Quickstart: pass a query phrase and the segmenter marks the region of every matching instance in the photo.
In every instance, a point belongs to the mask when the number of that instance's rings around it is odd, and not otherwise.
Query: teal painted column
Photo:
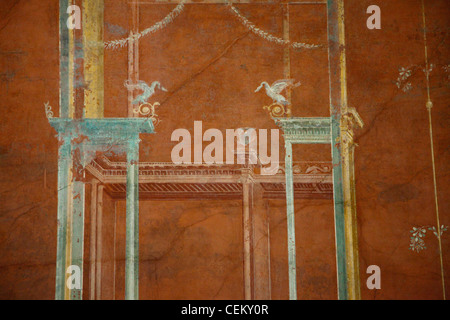
[[[71,159],[71,145],[69,141],[64,140],[59,149],[58,174],[58,197],[57,220],[57,246],[56,269],[56,275],[55,298],[57,300],[64,300],[65,296],[66,262],[66,247],[67,225],[67,216],[69,193],[69,175],[72,162]]]
[[[293,173],[292,162],[292,142],[285,142],[285,166],[286,188],[287,223],[288,245],[288,254],[289,276],[289,300],[297,300],[297,292],[296,269],[296,256],[295,233],[294,199]]]
[[[61,144],[59,151],[58,174],[58,215],[56,278],[55,299],[82,299],[82,285],[78,287],[78,282],[70,291],[65,282],[67,277],[66,272],[69,265],[75,265],[80,268],[72,268],[72,285],[77,277],[76,272],[82,280],[84,229],[85,191],[82,177],[77,177],[77,172],[72,173],[73,167],[72,151],[77,151],[81,156],[80,162],[74,167],[79,170],[86,165],[85,152],[100,149],[100,146],[108,144],[121,146],[123,151],[127,153],[127,180],[126,265],[126,299],[139,299],[138,285],[139,275],[138,269],[139,257],[138,239],[139,235],[138,163],[139,155],[139,133],[154,133],[153,123],[147,119],[134,118],[83,119],[54,118],[48,117],[50,125],[57,131]],[[88,142],[76,143],[75,140],[81,137],[87,137]]]
[[[139,138],[130,139],[128,143],[127,158],[127,183],[126,206],[126,245],[125,288],[125,300],[139,300],[139,193],[138,170],[139,148]]]
[[[340,130],[341,116],[347,110],[346,99],[345,58],[344,23],[343,0],[327,0],[327,14],[328,44],[330,88],[330,107],[331,129],[331,144],[333,171],[333,186],[334,208],[335,230],[336,257],[337,275],[338,300],[348,300],[346,261],[344,201],[341,149],[341,134]]]
[[[70,139],[66,139],[60,147],[59,152],[58,175],[58,194],[57,231],[57,248],[56,273],[55,300],[62,300],[68,299],[73,300],[82,300],[83,272],[84,234],[85,189],[84,183],[81,181],[73,181],[71,172],[73,164],[71,155],[72,147]],[[69,266],[77,266],[80,272],[78,274],[80,287],[71,289],[67,285],[67,277],[73,274],[67,272]]]
[[[76,266],[79,268],[80,283],[81,287],[70,290],[70,300],[81,300],[83,293],[83,269],[84,247],[84,227],[85,197],[85,186],[83,181],[73,181],[72,186],[73,207],[72,212],[72,224],[71,228],[72,232],[71,243],[71,265]]]

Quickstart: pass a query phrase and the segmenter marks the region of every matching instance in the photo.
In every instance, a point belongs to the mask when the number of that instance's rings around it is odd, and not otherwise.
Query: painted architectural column
[[[128,4],[129,6],[129,21],[130,39],[128,43],[128,82],[131,84],[137,83],[139,79],[139,40],[135,40],[131,35],[139,33],[139,19],[140,5],[138,1],[132,1],[130,0]],[[133,111],[135,106],[131,103],[134,99],[134,90],[128,90],[128,117],[130,118],[139,116]]]
[[[70,139],[60,138],[58,166],[58,201],[57,224],[57,243],[55,300],[63,300],[68,298],[68,292],[66,284],[67,276],[66,272],[67,268],[67,245],[68,219],[71,214],[69,208],[71,203],[72,159],[72,151]],[[73,90],[70,84],[73,82],[73,53],[74,49],[73,40],[73,32],[67,28],[67,8],[72,4],[72,0],[59,0],[59,27],[60,61],[60,106],[59,113],[61,118],[66,118],[73,117]]]
[[[292,163],[292,143],[286,140],[285,145],[285,166],[286,188],[286,197],[287,219],[288,250],[289,286],[289,300],[297,300],[297,291],[296,268],[296,255],[295,232],[294,200],[293,172]]]
[[[85,84],[84,95],[84,106],[85,108],[84,117],[89,118],[104,118],[104,0],[82,0],[83,43],[84,51],[84,80]]]
[[[252,268],[253,270],[252,255],[252,231],[253,197],[253,182],[248,173],[243,178],[243,237],[244,269],[244,300],[253,300],[253,288],[252,281],[253,275]]]
[[[96,300],[101,300],[102,294],[102,264],[103,260],[102,247],[102,231],[103,209],[103,201],[104,185],[98,185],[97,188],[96,223],[96,255],[95,259],[96,269],[95,282]]]
[[[56,275],[55,298],[57,300],[64,300],[66,295],[65,293],[66,289],[66,248],[67,226],[69,195],[71,195],[71,175],[70,168],[72,163],[71,154],[71,148],[70,141],[63,140],[59,148],[58,175],[58,199],[57,222],[57,246],[56,269]]]
[[[139,191],[138,173],[139,147],[139,139],[137,136],[128,142],[127,159],[127,182],[126,205],[126,255],[125,278],[125,300],[139,300]]]
[[[85,218],[84,220],[85,204],[85,186],[83,181],[79,181],[74,178],[72,182],[73,187],[72,190],[72,204],[71,227],[70,241],[68,241],[68,250],[71,254],[69,265],[72,266],[76,266],[80,272],[79,275],[80,287],[75,287],[70,290],[70,300],[81,300],[83,292],[83,272],[84,250],[84,226]]]
[[[328,25],[329,65],[330,87],[331,138],[333,170],[333,184],[335,225],[338,292],[338,299],[344,300],[349,299],[353,300],[360,299],[358,250],[356,211],[356,206],[354,194],[353,150],[350,146],[353,142],[348,139],[349,129],[345,116],[351,114],[359,125],[363,125],[355,109],[348,107],[347,96],[346,67],[344,8],[343,0],[327,1]]]
[[[96,238],[97,228],[96,224],[97,220],[97,189],[99,181],[96,179],[92,179],[91,184],[91,198],[90,221],[90,275],[89,279],[90,285],[90,300],[96,300],[95,292],[96,293],[96,248],[96,242],[97,244]]]
[[[253,208],[251,218],[252,216],[252,241],[253,285],[253,294],[252,298],[255,300],[271,300],[270,262],[270,248],[269,225],[269,217],[267,208],[263,199],[263,187],[258,183],[252,185],[253,191]]]
[[[59,0],[59,39],[60,61],[60,118],[67,118],[72,117],[73,101],[73,91],[71,85],[73,82],[73,50],[74,52],[73,39],[74,36],[72,31],[68,29],[67,24],[68,15],[67,12],[67,8],[72,4],[72,0]]]
[[[59,0],[59,7],[60,73],[60,118],[69,121],[84,118],[86,114],[90,117],[103,118],[103,0]],[[67,131],[57,129],[60,139],[64,141],[59,151],[58,176],[58,223],[57,246],[57,264],[55,294],[55,299],[66,299],[77,300],[82,299],[83,287],[84,231],[85,187],[82,169],[85,165],[85,154],[84,145],[74,143],[76,135],[71,131],[72,127],[64,127]],[[67,22],[70,15],[67,11],[70,5],[82,6],[82,29],[68,29]],[[73,162],[75,151],[79,157],[79,161]],[[91,264],[90,273],[96,273]],[[67,285],[71,276],[72,286]],[[92,280],[91,282],[91,298],[92,294]],[[51,122],[52,126],[57,122]]]
[[[59,149],[58,174],[58,204],[57,223],[58,227],[57,234],[56,282],[55,289],[55,300],[78,300],[82,299],[83,285],[84,232],[85,190],[84,182],[80,181],[78,177],[74,177],[73,173],[74,167],[73,168],[72,153],[73,149],[70,136],[60,138],[62,142]],[[68,283],[71,283],[70,288]]]
[[[346,258],[347,274],[347,282],[348,298],[354,300],[361,300],[360,286],[359,263],[359,256],[358,239],[356,205],[355,184],[354,161],[354,154],[355,144],[353,138],[353,128],[357,126],[362,127],[363,123],[361,119],[354,108],[348,108],[348,113],[342,115],[341,124],[342,158],[343,190],[344,203],[345,225]]]
[[[146,119],[133,118],[85,119],[53,118],[49,115],[49,124],[56,130],[62,143],[59,150],[58,175],[58,225],[57,244],[56,299],[82,299],[83,268],[84,202],[84,177],[79,174],[83,172],[83,167],[89,162],[85,154],[90,154],[115,146],[117,152],[124,152],[128,154],[128,180],[127,215],[127,298],[134,299],[138,298],[138,171],[139,133],[154,133],[153,122]],[[99,205],[97,209],[97,239],[96,260],[101,259],[101,235],[99,231],[101,227],[102,196],[103,186],[99,186],[97,197]],[[79,267],[78,271],[80,286],[74,290],[66,285],[68,276],[66,272],[69,266]],[[101,270],[100,265],[96,265],[96,288],[100,285],[99,276]],[[73,158],[72,154],[78,154],[81,158]],[[73,159],[77,159],[76,163],[72,163]],[[86,138],[79,142],[81,137]],[[98,289],[95,293],[98,297]]]

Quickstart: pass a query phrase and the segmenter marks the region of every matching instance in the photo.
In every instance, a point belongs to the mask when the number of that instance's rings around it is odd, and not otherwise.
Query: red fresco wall
[[[436,217],[426,93],[421,0],[345,0],[345,12],[348,96],[349,105],[357,109],[366,126],[356,132],[355,170],[362,299],[442,299],[442,291],[438,241],[431,233],[426,236],[426,249],[418,253],[408,250],[412,227],[436,225]],[[59,99],[58,2],[53,0],[2,0],[0,4],[0,261],[0,299],[53,299],[55,288],[57,185],[57,139],[45,116],[43,104],[49,100],[56,113]],[[267,95],[253,92],[262,81],[272,82],[283,77],[283,49],[252,34],[223,5],[185,5],[184,11],[169,27],[140,41],[140,78],[147,81],[158,80],[169,89],[154,96],[162,103],[158,111],[161,121],[156,134],[141,136],[140,161],[171,161],[170,154],[175,143],[169,140],[174,129],[185,128],[192,132],[194,120],[202,120],[204,128],[232,129],[242,127],[277,128],[262,106],[267,105]],[[243,299],[242,250],[242,204],[240,200],[157,201],[140,202],[140,299]],[[332,200],[295,199],[299,299],[337,299],[333,209]],[[449,74],[444,67],[450,63],[449,29],[450,3],[445,0],[426,0],[429,60],[434,65],[430,80],[430,92],[433,103],[432,118],[440,220],[442,225],[450,225],[449,202]],[[324,44],[325,48],[291,52],[291,76],[303,83],[292,95],[294,116],[329,116],[328,60],[325,6],[301,5],[290,8],[290,37],[298,41]],[[125,201],[116,201],[105,193],[102,232],[102,299],[124,299],[125,221]],[[257,214],[268,216],[270,248],[270,299],[288,299],[287,248],[285,200],[259,200]],[[122,82],[127,78],[127,49],[105,51],[105,117],[125,117],[127,113],[127,91]],[[242,13],[263,30],[282,37],[282,12],[280,4],[264,5],[238,5]],[[119,26],[128,31],[128,6],[125,0],[105,1],[105,41],[122,37]],[[330,161],[329,146],[294,146],[294,160]],[[163,18],[175,5],[143,5],[139,23],[144,28]],[[89,299],[89,257],[90,199],[88,186],[86,203],[84,298]],[[382,30],[368,30],[366,8],[377,3],[382,10]],[[447,296],[450,288],[450,233],[443,232],[442,243]],[[381,267],[381,290],[368,290],[366,269],[370,264]],[[405,93],[395,85],[400,68],[415,66],[409,81],[413,87]],[[279,159],[284,159],[284,151],[281,146]]]

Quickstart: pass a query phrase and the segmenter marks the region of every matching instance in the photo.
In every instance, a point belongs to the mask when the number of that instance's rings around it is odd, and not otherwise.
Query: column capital
[[[352,108],[347,108],[347,112],[342,115],[340,125],[342,143],[346,146],[350,147],[354,146],[354,128],[363,128],[364,124],[361,118],[355,108],[351,107]]]
[[[245,168],[243,169],[242,170],[242,174],[240,178],[238,179],[238,183],[245,184],[251,184],[255,182],[255,178],[253,172],[254,171],[250,168]]]

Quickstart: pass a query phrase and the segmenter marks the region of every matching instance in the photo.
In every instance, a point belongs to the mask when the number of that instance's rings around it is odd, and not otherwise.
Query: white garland
[[[112,40],[104,43],[105,49],[113,49],[122,48],[127,45],[131,41],[136,41],[147,35],[155,32],[164,28],[169,24],[183,11],[185,0],[183,0],[162,20],[150,27],[136,34],[131,33],[129,37],[118,40]],[[288,45],[294,48],[299,48],[312,49],[321,47],[321,45],[293,42],[274,36],[267,32],[262,30],[257,27],[240,13],[229,1],[228,5],[233,13],[238,17],[242,24],[255,34],[268,41],[281,45],[286,46]]]
[[[127,45],[129,41],[136,41],[145,36],[151,33],[153,33],[165,27],[169,24],[182,12],[184,8],[184,4],[185,0],[178,4],[176,8],[171,12],[162,20],[158,22],[152,26],[136,34],[131,33],[131,35],[127,38],[122,39],[118,40],[112,40],[104,43],[106,49],[113,49],[122,48]]]
[[[305,43],[293,42],[274,36],[262,30],[257,27],[245,17],[241,15],[239,11],[228,1],[228,5],[233,13],[240,19],[241,23],[251,31],[262,38],[270,42],[285,46],[289,45],[294,48],[302,48],[311,49],[321,47],[321,45],[309,44]]]

